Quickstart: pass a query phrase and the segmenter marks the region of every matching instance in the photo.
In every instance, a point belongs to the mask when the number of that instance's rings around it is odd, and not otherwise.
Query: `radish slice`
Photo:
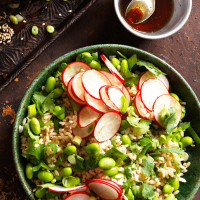
[[[138,86],[139,90],[140,90],[143,83],[145,81],[152,78],[155,78],[151,72],[149,71],[148,71],[144,73],[143,74],[140,78],[138,82]],[[169,82],[165,75],[161,74],[159,74],[157,78],[158,79],[163,82],[167,89],[169,90]]]
[[[76,98],[72,92],[72,84],[73,76],[68,83],[67,86],[67,92],[69,97],[76,103],[80,105],[84,105],[87,103],[84,101],[82,101]]]
[[[83,139],[88,137],[93,134],[93,132],[95,128],[95,123],[92,124],[84,128],[81,128],[77,125],[72,131],[75,136],[79,136]]]
[[[89,188],[85,185],[81,185],[83,186],[72,187],[74,188],[68,188],[61,186],[57,186],[49,187],[48,189],[51,191],[61,193],[74,192],[74,191],[78,192],[82,191],[85,191]]]
[[[90,107],[97,112],[101,113],[105,113],[109,111],[109,108],[101,101],[103,100],[98,100],[94,98],[87,93],[85,91],[85,100],[89,107]]]
[[[101,70],[98,71],[102,73],[109,79],[109,80],[113,86],[116,86],[121,87],[122,85],[122,84],[116,77],[116,76],[108,72]]]
[[[111,85],[111,84],[107,77],[101,73],[95,70],[88,70],[90,71],[85,72],[82,77],[82,83],[85,90],[88,93],[93,97],[96,99],[100,99],[99,92],[99,90],[102,86],[107,85]]]
[[[102,114],[98,113],[92,109],[88,106],[84,106],[86,107],[83,107],[80,111],[78,115],[78,123],[80,128],[83,128],[88,126],[98,120],[101,116],[101,115]]]
[[[68,83],[70,79],[78,73],[82,71],[86,71],[91,69],[86,63],[80,62],[73,62],[69,64],[64,68],[64,69],[62,73],[62,82],[64,83],[65,87],[67,87],[67,83]]]
[[[154,119],[158,124],[161,127],[165,129],[166,127],[160,119],[160,113],[163,108],[165,108],[167,110],[171,107],[173,107],[174,108],[176,112],[175,116],[176,120],[176,122],[174,126],[175,127],[177,126],[181,118],[182,114],[182,109],[180,103],[172,96],[168,94],[167,95],[163,95],[157,98],[157,99],[154,104],[153,109],[154,115]]]
[[[99,182],[92,179],[93,180],[88,181],[87,184],[89,188],[90,189],[100,197],[103,199],[110,200],[115,200],[119,199],[120,195],[118,192],[118,191],[114,185],[110,185]]]
[[[146,80],[142,85],[141,90],[140,96],[141,94],[141,99],[145,107],[150,111],[152,111],[153,107],[153,105],[156,99],[160,96],[164,94],[169,94],[169,92],[168,90],[163,83],[159,80],[154,78],[155,79],[150,79]]]
[[[96,126],[94,131],[94,135],[95,139],[99,142],[102,142],[108,140],[114,136],[116,134],[120,127],[122,119],[120,114],[119,114],[115,112],[109,112],[107,113],[106,113],[101,117]]]
[[[124,81],[124,79],[121,75],[113,65],[106,57],[105,55],[102,55],[100,56],[105,63],[106,65],[109,69],[116,77],[122,84]]]
[[[88,200],[91,196],[91,195],[85,192],[77,192],[73,193],[64,198],[63,200]]]
[[[134,99],[135,106],[138,113],[143,119],[151,120],[152,119],[151,115],[152,117],[153,112],[149,112],[145,107],[141,100],[140,95],[140,90],[136,95]]]
[[[106,92],[109,98],[114,104],[119,110],[121,106],[121,97],[123,96],[125,97],[122,91],[117,88],[113,86],[109,87],[106,87]]]
[[[106,92],[106,87],[109,87],[107,86],[102,86],[104,87],[100,88],[99,92],[101,99],[106,106],[113,110],[117,112],[119,112],[119,110],[109,98]]]
[[[73,79],[72,82],[72,91],[75,97],[80,100],[85,102],[85,98],[84,97],[85,91],[82,85],[82,76],[84,73],[85,72],[81,72],[77,74],[76,74]]]
[[[129,92],[125,86],[123,86],[122,89],[122,91],[127,99],[130,104],[131,98],[131,96]]]

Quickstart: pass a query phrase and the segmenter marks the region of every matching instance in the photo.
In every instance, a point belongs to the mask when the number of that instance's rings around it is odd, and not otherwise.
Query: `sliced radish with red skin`
[[[78,115],[78,123],[80,128],[83,128],[88,126],[98,120],[101,116],[101,114],[95,111],[91,108],[88,106],[83,107],[79,112]]]
[[[80,101],[84,101],[85,103],[85,91],[82,85],[82,75],[85,73],[83,72],[79,72],[79,73],[75,75],[72,81],[72,92],[76,98],[80,100]]]
[[[99,90],[102,86],[108,85],[112,85],[111,84],[107,77],[103,74],[95,70],[88,70],[90,71],[85,72],[82,77],[82,83],[84,88],[86,92],[90,94],[93,98],[98,99],[99,99],[100,101]]]
[[[139,90],[140,90],[143,83],[145,81],[152,78],[155,78],[151,72],[150,71],[146,71],[148,72],[143,73],[138,82],[138,86]],[[158,79],[163,82],[167,89],[169,90],[169,82],[165,75],[161,74],[159,74],[157,78]]]
[[[109,87],[107,86],[102,86],[104,87],[100,88],[99,92],[102,102],[109,108],[114,111],[118,112],[119,114],[119,110],[109,98],[106,92],[106,87]]]
[[[93,134],[95,127],[95,123],[92,124],[84,128],[80,128],[78,125],[73,129],[72,130],[72,131],[75,136],[79,136],[83,139],[88,137]]]
[[[125,96],[122,91],[118,88],[114,86],[109,86],[111,87],[106,87],[106,92],[108,96],[111,101],[112,102],[113,102],[115,106],[119,109],[120,109],[121,105],[121,98],[122,96],[126,97]]]
[[[91,70],[91,69],[86,63],[80,62],[71,62],[73,63],[69,63],[64,69],[62,73],[62,81],[64,84],[66,88],[67,86],[67,84],[70,79],[78,73],[82,71],[84,71]]]
[[[134,99],[134,103],[137,111],[141,118],[142,117],[144,119],[150,120],[148,119],[150,119],[150,115],[152,115],[152,112],[149,112],[145,107],[141,100],[140,96],[140,92],[139,90]],[[149,117],[146,116],[147,113],[149,113]]]
[[[97,112],[101,113],[105,113],[109,111],[109,108],[101,101],[103,100],[98,100],[92,97],[92,96],[85,92],[85,100],[88,106],[90,107]]]
[[[113,86],[116,86],[121,87],[122,85],[121,81],[118,80],[115,75],[112,74],[106,71],[100,70],[98,71],[102,73],[110,80],[110,81]]]
[[[87,190],[89,188],[85,185],[81,185],[83,186],[72,187],[74,188],[68,188],[61,186],[57,186],[49,187],[48,189],[51,191],[60,193],[75,192],[73,191],[79,192],[83,192]]]
[[[122,91],[127,99],[130,104],[131,98],[131,96],[128,90],[125,86],[122,86]]]
[[[167,88],[165,86],[160,80],[153,78],[154,79],[149,79],[144,82],[141,87],[141,91],[140,93],[141,99],[144,105],[147,109],[147,110],[152,111],[153,109],[153,105],[156,99],[160,96],[164,94],[169,94],[169,92]]]
[[[122,119],[120,114],[115,112],[107,112],[101,117],[97,123],[94,131],[94,135],[95,139],[99,142],[103,142],[110,139],[111,138],[116,134],[120,127]]]
[[[158,97],[153,106],[154,118],[154,119],[158,124],[161,128],[165,129],[166,127],[160,119],[160,113],[163,108],[166,108],[164,109],[169,110],[170,107],[172,107],[174,108],[176,112],[175,116],[176,120],[174,127],[176,127],[181,119],[182,113],[182,109],[180,104],[178,100],[172,96],[168,94],[166,95],[162,95],[159,97]]]
[[[91,195],[85,192],[75,192],[71,194],[64,198],[63,200],[88,200],[91,196]]]
[[[80,105],[84,105],[87,103],[84,101],[82,101],[76,98],[72,92],[72,84],[73,76],[68,83],[67,86],[67,92],[69,97],[76,103]]]
[[[120,195],[118,191],[114,185],[110,185],[96,181],[92,179],[86,183],[89,188],[90,189],[100,197],[106,200],[115,200],[119,199]]]
[[[100,56],[105,63],[106,65],[109,69],[116,77],[122,84],[124,82],[124,78],[122,76],[113,65],[106,57],[105,55],[102,55]]]

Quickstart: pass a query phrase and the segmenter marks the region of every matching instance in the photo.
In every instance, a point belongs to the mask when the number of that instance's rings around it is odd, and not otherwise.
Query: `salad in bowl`
[[[25,169],[26,176],[34,185],[33,193],[37,199],[58,200],[64,199],[71,200],[93,200],[97,199],[114,200],[132,200],[136,199],[149,200],[175,200],[179,190],[179,182],[186,182],[184,175],[191,164],[188,160],[187,147],[194,147],[196,143],[200,143],[199,137],[190,125],[189,121],[183,121],[186,114],[186,104],[172,90],[167,75],[151,63],[140,59],[135,54],[128,58],[121,53],[107,57],[103,54],[99,56],[98,52],[91,53],[83,52],[78,54],[74,61],[67,63],[62,63],[54,74],[48,78],[42,87],[33,93],[31,102],[27,109],[27,114],[19,128],[21,136],[21,146],[22,156],[28,160]],[[185,136],[185,130],[190,132],[191,136]]]

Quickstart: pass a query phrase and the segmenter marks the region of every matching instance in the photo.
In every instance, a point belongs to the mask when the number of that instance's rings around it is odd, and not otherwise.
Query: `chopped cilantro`
[[[142,170],[143,174],[145,174],[148,178],[150,176],[154,168],[154,163],[152,158],[151,157],[147,157],[144,161],[143,159],[142,166],[143,164]]]
[[[44,113],[48,111],[52,108],[53,108],[55,100],[53,99],[54,93],[55,92],[51,92],[51,94],[50,92],[44,101],[42,105],[43,110],[43,114]]]
[[[42,144],[37,147],[32,147],[27,150],[27,154],[34,156],[38,161],[42,159],[44,156],[44,150],[45,144]]]
[[[96,155],[91,155],[85,158],[84,162],[85,170],[85,171],[92,170],[98,167],[98,165],[99,161],[105,156],[102,154],[94,154]]]
[[[111,143],[115,148],[117,147],[116,144],[116,134],[113,138],[112,136]]]
[[[54,142],[50,142],[45,146],[44,153],[45,157],[50,158],[54,156],[57,152],[57,148],[56,144],[52,143]],[[46,152],[47,148],[49,148],[50,146],[52,153],[51,155],[47,155]]]
[[[150,199],[148,200],[153,199],[154,196],[155,198],[154,187],[148,183],[143,183],[142,196],[146,199]]]
[[[140,78],[140,76],[135,76],[137,77],[131,77],[126,79],[123,84],[126,86],[129,86],[138,85],[138,82]]]
[[[134,154],[138,154],[140,152],[139,147],[137,144],[132,144],[130,147],[132,153]]]
[[[140,146],[145,146],[150,143],[152,143],[151,137],[149,135],[145,135],[143,138],[141,138],[137,144]]]
[[[176,117],[175,116],[176,112],[174,108],[172,107],[171,107],[168,109],[169,115],[170,116],[166,119],[165,123],[167,124],[166,127],[166,132],[168,133],[172,132],[173,128],[174,129],[176,122]]]
[[[131,167],[129,166],[125,166],[124,168],[124,172],[127,178],[132,178],[132,176]]]
[[[72,165],[72,169],[76,171],[77,172],[81,172],[85,170],[84,163],[84,158],[80,157],[82,156],[75,155],[76,160],[76,164]]]
[[[116,148],[114,147],[113,147],[105,153],[105,157],[113,157],[115,161],[117,158],[122,158],[120,159],[124,160],[128,157],[127,156]]]
[[[137,55],[135,54],[131,56],[128,60],[128,66],[130,71],[131,71],[133,67],[137,62]]]
[[[163,153],[168,152],[180,154],[184,154],[185,153],[184,150],[183,150],[178,147],[172,147],[166,148],[162,147],[164,148],[158,149],[153,153],[150,154],[152,155],[161,154],[161,152],[165,152]]]

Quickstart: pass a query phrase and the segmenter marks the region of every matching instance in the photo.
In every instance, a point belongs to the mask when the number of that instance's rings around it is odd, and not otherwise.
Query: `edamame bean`
[[[58,119],[63,120],[65,117],[65,113],[63,113],[57,116]]]
[[[15,3],[11,4],[8,4],[9,7],[14,9],[19,7],[20,3]]]
[[[168,183],[174,188],[174,191],[177,191],[179,188],[179,178],[178,177],[174,178],[169,177],[171,178],[168,179]]]
[[[160,113],[159,117],[161,121],[161,122],[165,122],[165,121],[169,116],[169,112],[165,109],[167,108],[163,108]]]
[[[103,169],[110,169],[115,166],[116,163],[114,159],[107,157],[103,158],[99,161],[99,167]]]
[[[133,132],[138,134],[141,135],[147,133],[147,132],[149,129],[149,127],[144,128],[134,127],[133,128]]]
[[[9,18],[11,22],[15,25],[19,24],[18,23],[18,21],[16,17],[17,16],[11,15],[10,14]]]
[[[90,57],[92,57],[90,53],[88,52],[84,52],[80,54]]]
[[[38,174],[38,179],[39,179],[45,182],[51,182],[52,181],[54,177],[52,173],[51,172],[43,171],[39,171]]]
[[[56,85],[56,81],[55,77],[49,77],[46,82],[45,87],[45,91],[49,93],[50,92],[54,89]]]
[[[183,148],[188,146],[192,144],[193,143],[193,139],[191,137],[187,136],[185,138],[184,136],[181,140],[181,142],[183,146]]]
[[[56,88],[53,90],[54,94],[53,98],[56,99],[62,96],[63,92],[63,89],[61,87],[57,87],[59,88]]]
[[[34,117],[37,113],[36,109],[36,105],[34,104],[30,105],[28,107],[28,117]]]
[[[97,199],[93,196],[88,199],[89,200],[95,200]]]
[[[31,163],[28,163],[26,166],[26,175],[28,179],[32,179],[33,177],[33,168]]]
[[[123,145],[131,145],[131,140],[129,136],[125,134],[125,135],[122,136],[121,139]]]
[[[162,134],[164,135],[160,135],[159,139],[158,137],[160,144],[165,144],[169,142],[170,138],[170,136],[165,134],[166,135]]]
[[[124,161],[120,158],[119,157],[116,161],[116,165],[119,167],[123,165]]]
[[[137,185],[134,185],[131,189],[133,194],[135,195],[133,196],[136,196],[138,198],[142,198],[142,187]]]
[[[177,96],[175,93],[170,93],[170,95],[177,99],[178,102],[179,100],[178,94]]]
[[[69,145],[71,146],[67,146],[64,151],[65,154],[67,155],[71,155],[75,153],[77,149],[75,145]]]
[[[77,186],[80,182],[80,179],[77,177],[70,177],[67,182],[67,187],[73,187]]]
[[[111,176],[113,176],[117,174],[119,169],[118,168],[116,165],[115,167],[113,167],[110,169],[104,169],[103,172],[104,174],[110,177]]]
[[[181,134],[178,132],[176,132],[172,134],[172,141],[175,142],[179,142],[181,139]]]
[[[165,199],[166,200],[175,200],[175,196],[173,194],[169,194]]]
[[[67,168],[63,168],[60,172],[60,176],[63,177],[67,177],[71,175],[72,174],[72,170],[71,167],[65,167]]]
[[[36,190],[35,195],[36,197],[40,199],[43,198],[46,193],[46,188],[40,188]]]
[[[33,35],[37,35],[38,33],[38,27],[37,26],[33,26],[32,29],[32,33]]]
[[[126,129],[127,127],[128,129],[129,123],[127,120],[122,120],[122,121],[119,131],[120,132]]]
[[[172,192],[172,188],[171,185],[167,184],[165,184],[163,188],[163,192],[166,194],[170,194]]]
[[[132,192],[130,188],[128,191],[128,192],[125,193],[125,195],[128,199],[129,200],[134,200],[134,197]]]
[[[78,113],[81,107],[79,106],[81,105],[76,104],[75,102],[70,99],[70,103],[72,107],[72,109],[77,111]]]
[[[50,25],[49,24],[46,28],[47,32],[52,33],[55,31],[54,27]]]
[[[119,64],[120,66],[120,60],[114,57],[114,59],[113,57],[111,61],[113,65],[116,69],[118,66]]]
[[[125,176],[123,173],[117,173],[117,174],[111,177],[111,179],[119,180],[126,177]]]
[[[40,124],[37,118],[33,117],[31,120],[30,124],[31,130],[34,132],[32,133],[39,134],[40,134],[41,130]]]
[[[89,154],[97,153],[99,151],[100,147],[98,143],[90,143],[92,144],[88,144],[85,148],[85,151]]]
[[[90,62],[89,66],[94,69],[99,70],[101,69],[101,65],[97,62],[98,61],[92,60],[92,62]]]
[[[101,70],[105,71],[110,72],[108,68],[106,67],[102,67]]]
[[[155,193],[155,198],[152,200],[158,200],[158,197]]]

